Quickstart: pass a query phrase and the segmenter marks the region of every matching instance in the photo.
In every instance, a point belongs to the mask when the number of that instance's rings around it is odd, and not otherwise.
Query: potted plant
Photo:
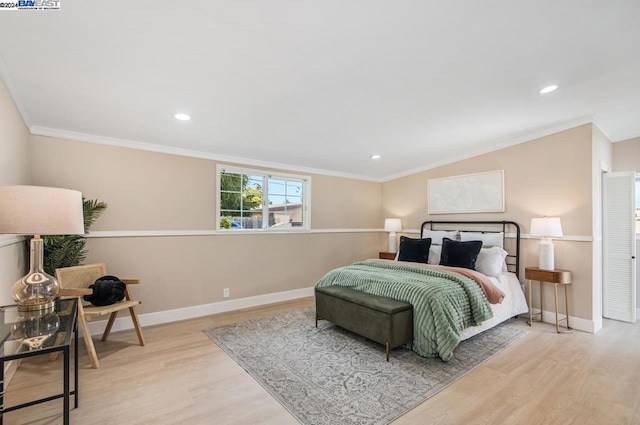
[[[44,244],[44,269],[47,274],[54,275],[56,268],[76,266],[80,264],[87,257],[86,241],[85,237],[81,235],[52,235],[50,236],[43,236]],[[105,203],[83,197],[83,207],[84,229],[85,234],[88,233],[90,227],[103,212],[107,206]]]

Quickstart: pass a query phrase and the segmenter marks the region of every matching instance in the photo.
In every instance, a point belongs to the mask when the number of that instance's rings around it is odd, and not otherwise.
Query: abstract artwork
[[[428,201],[429,214],[481,213],[486,212],[505,212],[504,189],[504,170],[495,171],[449,177],[428,180]]]

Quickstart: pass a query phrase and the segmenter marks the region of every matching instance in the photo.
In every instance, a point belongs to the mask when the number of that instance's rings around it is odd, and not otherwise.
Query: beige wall
[[[28,156],[29,154],[29,132],[23,121],[17,108],[14,103],[4,82],[0,78],[0,184],[24,184],[28,182],[29,176]]]
[[[640,172],[640,137],[629,139],[619,142],[613,143],[613,162],[612,167],[613,171],[633,171]]]
[[[98,220],[92,230],[213,230],[216,225],[216,161],[208,160],[38,136],[32,136],[32,159],[34,166],[32,175],[34,183],[73,188],[81,191],[85,197],[102,200],[108,204],[108,212]],[[381,188],[379,183],[312,174],[311,224],[313,229],[346,228],[378,228],[382,227],[381,210]]]
[[[507,219],[519,222],[526,234],[532,217],[555,214],[562,218],[565,235],[592,236],[592,147],[596,137],[593,125],[585,125],[525,143],[381,184],[321,175],[312,175],[312,228],[317,229],[348,228],[380,228],[384,217],[400,216],[406,229],[417,228],[425,219]],[[309,287],[329,269],[360,259],[376,256],[378,251],[386,249],[386,233],[359,233],[328,233],[187,236],[173,237],[94,238],[89,240],[89,261],[106,261],[114,275],[141,277],[146,283],[136,290],[144,302],[142,312],[155,312],[222,301],[222,288],[230,288],[232,299]],[[131,230],[210,230],[215,228],[215,161],[177,156],[45,137],[32,136],[33,183],[80,189],[85,196],[106,202],[110,206],[92,229],[106,231]],[[505,213],[435,216],[427,215],[427,179],[486,171],[505,169],[506,209]],[[592,316],[592,242],[556,241],[556,265],[573,271],[575,284],[571,287],[570,302],[572,315],[589,320]],[[537,239],[523,241],[522,265],[537,265]],[[548,290],[547,306],[553,301]]]
[[[416,229],[426,219],[509,219],[519,223],[527,234],[531,218],[542,216],[561,216],[564,234],[571,235],[591,235],[591,147],[592,129],[588,124],[538,139],[384,183],[383,188],[383,215],[388,216],[398,216],[403,218],[403,227]],[[428,216],[427,193],[428,179],[505,169],[505,213],[441,215]]]
[[[628,140],[617,142],[613,144],[613,160],[612,171],[634,171],[640,174],[640,137],[636,137]],[[636,240],[636,285],[637,289],[636,294],[636,307],[640,310],[640,282],[637,275],[640,274],[640,240]]]
[[[317,175],[313,175],[312,190],[312,227],[317,229],[338,228],[383,228],[382,203],[382,188],[379,183]]]
[[[517,145],[384,183],[383,188],[383,216],[403,218],[403,227],[407,229],[418,229],[422,221],[452,219],[469,220],[512,220],[520,223],[523,233],[528,233],[531,218],[545,216],[561,216],[564,235],[570,236],[592,236],[592,125],[588,124]],[[428,216],[427,191],[428,179],[490,171],[501,169],[505,171],[505,213],[441,215]],[[592,242],[555,241],[556,253],[556,267],[572,270],[575,282],[570,288],[570,315],[592,320]],[[524,239],[522,243],[523,253],[521,266],[537,266],[537,254],[538,240]],[[551,307],[553,299],[549,290],[544,302]],[[537,305],[538,301],[535,297],[533,302]]]
[[[189,307],[222,301],[223,288],[230,288],[231,299],[269,294],[284,291],[311,287],[329,270],[363,259],[377,256],[379,238],[377,233],[357,233],[254,235],[236,235],[181,237],[98,238],[89,240],[88,245],[90,252],[87,262],[107,261],[109,273],[121,277],[140,277],[143,284],[133,289],[134,295],[143,301],[140,311],[146,313]]]
[[[0,79],[0,184],[27,184],[29,179],[29,165],[28,161],[29,147],[29,133],[2,79]],[[26,273],[23,245],[14,238],[0,237],[0,305],[11,304],[10,289],[14,282]]]
[[[215,228],[215,163],[207,160],[101,145],[37,136],[31,136],[33,170],[32,177],[34,184],[73,188],[81,191],[86,198],[97,199],[107,203],[107,209],[91,230],[194,230]]]
[[[140,277],[145,283],[134,291],[144,301],[141,312],[156,312],[222,301],[223,288],[229,288],[233,299],[311,287],[322,275],[331,269],[358,260],[376,256],[382,245],[379,232],[353,232],[349,233],[248,234],[166,237],[91,238],[88,243],[90,253],[87,261],[106,261],[110,272],[121,277]],[[33,184],[75,188],[82,191],[84,196],[107,202],[108,208],[92,229],[106,231],[133,230],[215,230],[216,192],[216,161],[207,160],[37,136],[32,136]],[[382,191],[379,183],[318,175],[312,175],[312,229],[366,229],[382,227]]]
[[[531,218],[545,215],[562,217],[564,235],[590,238],[594,233],[594,213],[597,203],[593,196],[594,164],[599,157],[607,159],[607,140],[594,125],[589,124],[434,169],[390,181],[384,184],[312,174],[312,229],[359,228],[380,228],[384,217],[402,217],[404,229],[417,229],[422,221],[429,219],[507,219],[519,222],[524,233],[528,233]],[[233,299],[309,287],[327,270],[356,260],[375,256],[379,250],[385,250],[387,234],[371,232],[355,233],[224,235],[166,237],[94,238],[89,241],[89,261],[107,261],[112,273],[140,277],[147,283],[137,290],[145,302],[142,312],[154,312],[221,301],[222,288],[230,288]],[[101,231],[140,230],[211,230],[215,228],[215,161],[37,136],[31,136],[32,183],[80,189],[85,196],[106,202],[110,206],[92,229]],[[428,216],[427,211],[427,179],[505,169],[506,212],[502,213],[443,215]],[[593,242],[556,240],[556,266],[573,271],[574,283],[570,289],[571,315],[591,321],[598,296],[594,289]],[[522,266],[536,265],[538,240],[524,238]],[[553,300],[548,290],[547,305]]]

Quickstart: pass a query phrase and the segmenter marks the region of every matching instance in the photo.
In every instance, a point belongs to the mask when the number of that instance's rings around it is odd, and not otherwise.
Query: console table
[[[558,269],[554,270],[544,270],[537,267],[525,267],[525,277],[528,283],[529,307],[529,317],[528,324],[532,327],[533,316],[539,314],[541,322],[543,319],[543,299],[544,301],[543,287],[545,283],[554,284],[555,315],[555,323],[557,333],[569,333],[573,331],[569,323],[569,308],[567,287],[572,283],[572,275],[570,271]],[[539,282],[540,290],[540,313],[533,313],[532,298],[532,283],[535,279]],[[558,285],[562,285],[564,289],[565,305],[565,317],[560,320],[558,314]],[[566,330],[560,330],[560,322],[566,321]]]
[[[2,341],[0,348],[0,425],[2,425],[4,413],[58,399],[63,397],[63,425],[69,425],[70,401],[70,396],[74,394],[74,407],[78,408],[78,333],[76,320],[77,316],[77,298],[55,300],[55,307],[53,311],[35,313],[18,311],[17,306],[10,306],[0,307],[0,337]],[[4,382],[5,362],[62,351],[63,357],[63,392],[58,394],[13,406],[5,407],[4,402],[5,387]],[[74,346],[74,389],[70,390],[70,348],[72,335],[75,339]]]

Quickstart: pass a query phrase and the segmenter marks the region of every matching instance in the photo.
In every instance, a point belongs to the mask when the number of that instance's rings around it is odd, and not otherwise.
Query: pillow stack
[[[422,239],[412,239],[404,236],[400,237],[400,248],[397,257],[397,261],[408,261],[472,269],[491,277],[499,278],[506,269],[505,259],[508,253],[503,249],[504,232],[491,232],[487,233],[475,232],[442,231],[424,230]],[[460,241],[454,240],[460,235]]]

